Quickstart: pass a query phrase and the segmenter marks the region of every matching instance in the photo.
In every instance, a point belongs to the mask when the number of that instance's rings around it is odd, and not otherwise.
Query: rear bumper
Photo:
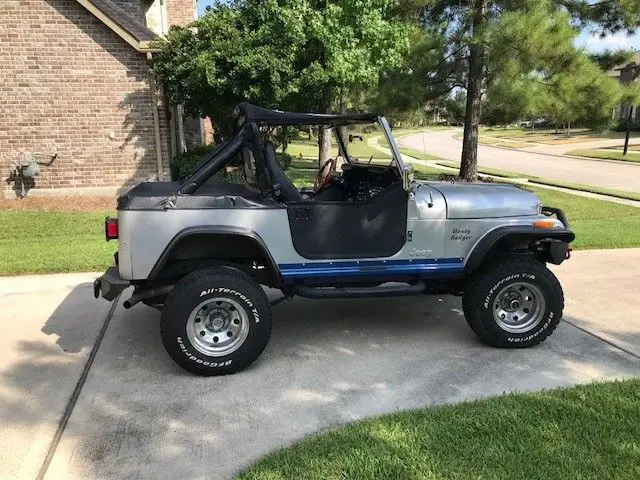
[[[94,294],[95,298],[101,297],[109,301],[112,301],[119,296],[121,292],[130,286],[130,282],[121,278],[119,274],[118,266],[114,266],[107,269],[107,271],[100,277],[94,281]]]

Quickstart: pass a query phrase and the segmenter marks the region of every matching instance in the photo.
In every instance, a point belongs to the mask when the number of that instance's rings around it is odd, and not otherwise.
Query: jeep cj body
[[[564,301],[561,286],[545,263],[559,264],[567,258],[573,234],[561,209],[542,206],[534,193],[506,184],[415,181],[411,164],[404,163],[385,117],[372,114],[310,114],[270,110],[243,103],[233,112],[237,121],[235,133],[203,158],[202,162],[182,181],[141,183],[117,199],[118,218],[105,220],[106,239],[118,239],[117,263],[95,282],[95,294],[113,302],[127,286],[134,286],[133,295],[123,303],[126,309],[140,302],[162,310],[161,336],[168,353],[177,364],[194,373],[204,375],[230,374],[251,364],[265,348],[271,332],[271,302],[260,285],[281,290],[284,299],[297,295],[316,299],[413,295],[433,293],[461,295],[464,314],[470,327],[486,344],[496,347],[531,347],[551,334],[561,319]],[[314,189],[297,189],[278,163],[275,148],[267,135],[279,127],[295,128],[304,124],[333,129],[338,152],[318,170]],[[345,131],[373,123],[387,141],[392,158],[381,164],[362,161],[351,154]],[[241,171],[241,182],[224,181],[227,170]],[[336,174],[339,160],[342,172]]]

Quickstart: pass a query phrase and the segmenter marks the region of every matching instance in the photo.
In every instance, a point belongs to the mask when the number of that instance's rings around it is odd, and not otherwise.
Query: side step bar
[[[294,294],[302,297],[314,299],[343,298],[389,297],[394,296],[405,296],[422,294],[426,292],[426,284],[423,282],[413,284],[409,284],[369,287],[343,287],[339,288],[327,287],[313,287],[298,285],[294,286],[293,291]]]

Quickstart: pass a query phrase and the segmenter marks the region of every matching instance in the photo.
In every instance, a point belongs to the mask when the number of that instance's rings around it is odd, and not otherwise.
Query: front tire
[[[533,258],[512,256],[483,268],[470,279],[463,294],[463,308],[467,321],[476,334],[488,345],[501,348],[526,348],[539,344],[553,332],[561,320],[564,304],[562,287],[553,273],[541,262]]]
[[[182,279],[167,296],[161,319],[161,335],[164,346],[170,356],[180,367],[195,374],[209,376],[233,373],[245,368],[258,358],[268,343],[271,331],[271,313],[269,301],[259,284],[244,272],[228,267],[215,267],[194,272]]]

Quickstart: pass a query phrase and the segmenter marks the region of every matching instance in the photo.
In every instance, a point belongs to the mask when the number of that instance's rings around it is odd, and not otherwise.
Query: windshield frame
[[[385,116],[378,116],[378,122],[380,126],[381,126],[392,154],[393,159],[399,172],[404,172],[405,166],[401,154],[393,136],[391,128]]]

